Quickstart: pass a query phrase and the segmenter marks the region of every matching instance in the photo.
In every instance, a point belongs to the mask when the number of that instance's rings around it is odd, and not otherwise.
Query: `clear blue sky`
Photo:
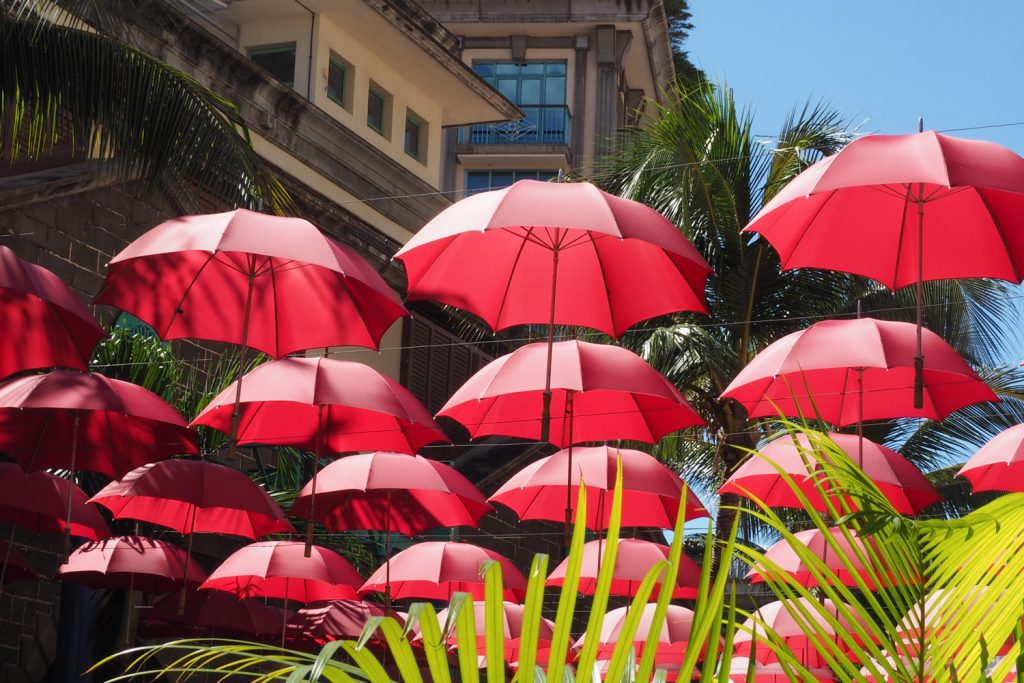
[[[1024,122],[1024,2],[1013,0],[971,2],[896,0],[847,3],[836,0],[689,0],[695,27],[686,45],[692,60],[712,78],[729,83],[738,99],[755,110],[756,134],[775,135],[790,110],[810,98],[826,100],[861,126],[861,132],[900,133],[916,132],[917,116],[923,116],[926,129],[942,129]],[[1024,125],[951,133],[1001,143],[1024,156]]]

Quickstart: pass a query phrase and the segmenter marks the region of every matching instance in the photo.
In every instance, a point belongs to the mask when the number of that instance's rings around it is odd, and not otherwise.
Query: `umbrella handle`
[[[74,410],[73,430],[69,484],[66,505],[66,522],[64,532],[64,556],[65,560],[70,556],[71,529],[72,495],[74,487],[79,429],[80,411]]]

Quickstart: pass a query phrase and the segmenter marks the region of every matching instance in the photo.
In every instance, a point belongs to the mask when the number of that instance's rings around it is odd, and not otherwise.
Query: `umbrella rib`
[[[902,248],[906,227],[907,211],[909,207],[909,203],[912,197],[912,192],[909,185],[907,185],[905,194],[903,200],[899,232],[899,238],[896,251],[896,256],[892,278],[892,287],[895,288],[898,278],[900,261],[902,253]]]
[[[211,253],[196,272],[178,301],[166,326],[159,335],[162,339],[166,339],[171,327],[179,313],[183,313],[183,306],[185,300],[189,295],[193,287],[201,274],[205,269],[216,257],[216,253]]]
[[[608,312],[611,323],[613,337],[618,337],[618,331],[616,324],[614,310],[611,301],[610,292],[608,288],[606,272],[603,261],[599,252],[596,241],[591,233],[587,231],[586,236],[590,238],[590,241],[593,246],[593,252],[598,264],[602,277],[602,281],[605,291],[605,300],[608,306]]]
[[[526,246],[528,239],[532,232],[532,228],[530,228],[521,240],[519,247],[508,274],[505,279],[506,283],[500,302],[499,308],[494,319],[494,325],[495,329],[501,329],[500,321],[507,302],[512,283],[512,279]]]
[[[824,209],[827,204],[836,196],[837,192],[832,190],[817,209],[812,217],[806,222],[806,226],[803,230],[790,251],[788,256],[783,261],[780,256],[781,266],[783,270],[787,269],[790,261],[804,239],[811,230],[811,226]]]

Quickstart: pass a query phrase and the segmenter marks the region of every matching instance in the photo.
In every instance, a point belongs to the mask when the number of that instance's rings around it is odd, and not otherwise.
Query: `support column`
[[[595,132],[595,164],[600,164],[600,158],[614,151],[614,141],[620,122],[620,82],[623,58],[630,44],[632,33],[628,31],[617,31],[614,25],[602,25],[597,27],[597,80]]]
[[[586,114],[586,79],[588,66],[587,62],[589,47],[589,38],[585,36],[576,36],[574,41],[575,57],[572,106],[571,113],[571,144],[572,166],[574,170],[580,171],[584,150],[584,125]]]

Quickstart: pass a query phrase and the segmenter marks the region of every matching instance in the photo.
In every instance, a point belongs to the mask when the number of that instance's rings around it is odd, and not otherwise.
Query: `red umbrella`
[[[773,440],[744,462],[727,480],[718,492],[758,499],[770,507],[802,508],[803,504],[778,473],[776,465],[790,475],[817,511],[825,512],[829,508],[815,487],[814,478],[819,471],[809,472],[806,466],[817,457],[807,436],[800,432],[796,442],[787,434]],[[943,498],[922,473],[895,451],[856,435],[831,433],[827,437],[854,460],[875,483],[897,511],[902,514],[913,515]]]
[[[151,632],[161,630],[161,625],[175,625],[181,629],[209,631],[221,637],[229,635],[252,636],[279,634],[281,627],[281,614],[256,599],[241,599],[231,594],[219,591],[191,591],[185,612],[180,615],[178,601],[173,595],[164,596],[153,604],[152,608],[144,611],[144,619]]]
[[[462,475],[448,465],[416,455],[412,456],[400,453],[376,452],[345,457],[330,464],[317,475],[317,506],[315,519],[334,531],[355,529],[393,531],[410,537],[437,527],[476,526],[482,516],[492,509],[478,490]],[[291,515],[305,516],[311,510],[312,480],[299,492],[291,509]]]
[[[332,600],[327,602],[313,603],[296,611],[287,624],[287,640],[300,644],[311,643],[319,647],[331,641],[347,639],[358,639],[370,617],[385,615],[385,610],[376,604],[357,600]]]
[[[240,418],[237,435],[238,443],[285,445],[312,451],[321,448],[327,454],[379,449],[413,454],[430,442],[449,441],[429,413],[409,391],[393,380],[361,363],[317,357],[300,358],[296,357],[263,364],[244,376],[240,397]],[[192,425],[204,425],[228,433],[238,385],[234,382],[217,395],[193,421]]]
[[[911,135],[869,135],[854,141],[836,155],[823,159],[802,173],[768,202],[745,230],[762,234],[780,254],[783,268],[817,267],[850,272],[873,278],[893,289],[916,283],[918,330],[921,326],[921,283],[926,280],[969,277],[993,277],[1020,283],[1024,269],[1024,235],[1017,229],[1024,214],[1024,159],[1009,150],[989,142],[960,139],[929,131]],[[919,332],[916,357],[927,357]]]
[[[927,361],[924,369],[925,399],[923,408],[913,408],[914,360],[914,326],[907,323],[862,318],[823,321],[777,340],[762,351],[735,377],[723,394],[723,398],[731,398],[744,405],[750,417],[797,416],[818,416],[841,427],[865,420],[899,417],[920,417],[939,419],[960,408],[977,402],[998,400],[992,391],[953,349],[934,333],[925,330],[924,345]]]
[[[0,552],[5,558],[5,568],[3,573],[0,577],[0,587],[19,581],[32,581],[40,579],[38,574],[21,552],[10,543],[0,540]]]
[[[504,641],[504,661],[512,665],[518,663],[520,656],[524,606],[514,602],[504,601],[502,605],[502,633]],[[544,664],[550,653],[550,645],[554,632],[554,624],[550,619],[541,618],[537,636],[538,653],[541,657],[537,664]],[[486,605],[482,602],[473,602],[474,624],[476,629],[477,639],[474,645],[477,652],[483,652],[486,641]],[[437,619],[442,626],[447,622],[449,611],[446,607],[438,612]],[[448,639],[448,644],[455,650],[458,646],[458,637],[454,632]],[[486,666],[486,658],[481,656],[481,664]],[[422,640],[422,634],[418,634],[415,640]]]
[[[120,307],[151,325],[162,339],[193,338],[219,341],[254,348],[276,358],[304,349],[348,345],[378,348],[380,338],[396,319],[408,314],[398,298],[372,266],[350,248],[323,235],[313,224],[299,218],[273,216],[240,209],[220,214],[186,216],[164,222],[138,238],[111,260],[106,279],[95,302]]]
[[[475,599],[484,599],[484,580],[481,574],[483,562],[490,560],[501,564],[505,600],[522,600],[526,590],[526,578],[509,560],[496,552],[467,543],[451,542],[427,542],[414,545],[397,554],[386,564],[375,571],[359,590],[360,594],[389,591],[393,599],[420,598],[435,600],[449,600],[455,592],[467,592]]]
[[[548,324],[547,356],[543,403],[543,433],[546,441],[552,383],[554,324],[593,327],[616,337],[640,320],[683,310],[706,311],[705,286],[712,269],[675,226],[649,207],[605,193],[589,183],[556,184],[525,180],[501,190],[471,196],[446,209],[423,228],[395,255],[407,266],[408,298],[437,300],[472,312],[497,330],[518,324]]]
[[[199,584],[206,579],[206,574],[196,564],[187,565],[185,551],[161,541],[135,536],[129,537],[121,536],[85,544],[71,553],[67,560],[58,570],[58,578],[84,584],[92,588],[124,588],[155,593],[168,592],[183,581],[191,585]]]
[[[356,589],[364,582],[352,565],[340,555],[326,548],[313,546],[311,555],[305,555],[305,543],[292,541],[274,541],[249,544],[229,556],[199,588],[226,591],[241,598],[264,597],[284,599],[286,612],[289,600],[304,603],[336,599],[357,599]],[[283,618],[281,632],[283,648],[286,633]]]
[[[407,389],[368,366],[359,363],[321,358],[289,358],[260,366],[216,396],[193,422],[226,431],[236,427],[237,443],[258,443],[295,446],[316,452],[310,514],[307,518],[307,553],[312,543],[312,522],[320,457],[341,452],[383,448],[412,454],[425,444],[448,440],[426,410]]]
[[[443,211],[414,235],[395,256],[404,262],[408,275],[408,298],[440,301],[472,312],[496,331],[519,324],[563,324],[595,328],[617,337],[638,321],[681,310],[706,311],[704,290],[710,267],[676,227],[657,212],[637,202],[615,197],[586,182],[558,184],[524,180],[504,189],[471,195]]]
[[[62,281],[47,269],[20,259],[8,247],[0,246],[0,329],[19,342],[0,345],[0,379],[22,370],[39,368],[62,367],[86,370],[92,350],[105,333],[77,295]]]
[[[1024,425],[1015,425],[999,433],[979,449],[964,465],[957,474],[970,480],[973,491],[1024,491],[1022,473],[1024,473]]]
[[[572,461],[568,451],[564,450],[529,464],[504,483],[488,500],[510,507],[522,521],[534,519],[557,521],[565,519],[567,499],[573,502],[569,508],[575,520],[574,508],[581,478],[586,483],[588,507],[587,528],[598,531],[608,529],[617,464],[621,457],[623,472],[623,500],[621,525],[625,527],[643,527],[674,528],[684,484],[679,475],[648,454],[634,450],[599,446],[575,449]],[[694,493],[687,489],[686,519],[702,518],[708,514]],[[567,472],[571,486],[566,485]]]
[[[828,531],[839,548],[831,547],[819,529],[811,529],[794,534],[796,541],[806,547],[826,565],[836,576],[841,585],[857,586],[856,576],[867,582],[868,587],[874,589],[872,575],[875,571],[865,567],[860,557],[869,558],[868,567],[873,568],[879,553],[876,543],[873,539],[862,540],[851,529],[852,542],[846,538],[841,529],[833,528]],[[820,584],[789,541],[784,539],[770,546],[764,556],[782,571],[792,576],[801,586],[809,588],[818,587]],[[752,583],[764,582],[765,578],[756,567],[746,574]]]
[[[761,606],[736,632],[734,638],[735,654],[749,657],[754,649],[754,659],[764,664],[779,660],[767,644],[766,626],[771,628],[781,641],[797,655],[803,666],[811,668],[826,667],[827,663],[814,645],[814,640],[804,626],[805,622],[816,622],[824,637],[835,638],[840,647],[846,649],[832,625],[820,613],[825,610],[836,619],[842,631],[852,633],[855,629],[845,616],[841,615],[835,603],[827,598],[813,603],[806,598],[796,598],[785,602],[777,601]],[[757,632],[758,644],[756,648],[751,647],[755,637],[752,632]],[[846,609],[855,615],[853,608]]]
[[[221,464],[199,460],[172,459],[144,465],[130,472],[119,481],[112,482],[89,500],[110,509],[116,519],[134,519],[171,528],[182,534],[205,533],[231,534],[253,539],[272,533],[295,532],[281,509],[266,492],[243,472]]]
[[[631,597],[635,595],[644,577],[654,564],[668,560],[669,546],[638,539],[619,539],[610,594]],[[585,595],[593,595],[596,589],[601,560],[607,544],[601,540],[595,540],[584,544],[579,592]],[[672,597],[676,599],[697,599],[698,589],[701,568],[692,560],[684,555],[680,557],[680,565]],[[546,581],[546,586],[563,586],[568,563],[567,558],[555,568]],[[652,593],[651,598],[656,599],[660,589],[660,583]]]
[[[695,612],[677,605],[670,605],[656,643],[656,660],[662,663],[669,662],[681,664],[685,655]],[[628,607],[622,607],[608,611],[603,620],[600,632],[598,650],[598,659],[610,659],[617,645],[627,618]],[[644,644],[650,642],[648,638],[657,604],[648,602],[644,607],[634,637],[634,646],[637,658],[640,658]],[[585,643],[585,636],[581,636],[573,645],[573,650],[581,650]]]
[[[754,661],[753,683],[791,683],[792,679],[778,662],[764,663]],[[743,657],[733,657],[730,663],[729,680],[735,683],[747,683],[750,664],[749,658]],[[823,667],[808,669],[814,680],[820,683],[830,683],[836,679],[830,669]]]
[[[0,502],[0,521],[11,523],[41,533],[60,533],[70,526],[70,535],[95,541],[110,535],[109,528],[97,508],[87,504],[87,495],[68,480],[45,471],[26,473],[17,465],[12,463],[0,463],[0,489],[3,493],[3,498]],[[69,495],[72,503],[70,525],[66,520],[66,505]]]
[[[102,374],[57,370],[45,374],[20,377],[0,385],[0,450],[28,470],[57,468],[82,469],[99,472],[115,479],[143,464],[178,454],[197,452],[193,432],[188,429],[183,418],[171,407],[152,392],[131,383],[106,378]]]
[[[625,439],[653,443],[669,432],[704,423],[674,386],[640,357],[621,347],[575,341],[554,343],[551,371],[552,404],[549,442],[561,448],[580,442]],[[541,436],[547,350],[543,343],[534,343],[494,360],[475,374],[455,392],[439,413],[457,420],[469,429],[471,436],[508,435],[536,439]]]

